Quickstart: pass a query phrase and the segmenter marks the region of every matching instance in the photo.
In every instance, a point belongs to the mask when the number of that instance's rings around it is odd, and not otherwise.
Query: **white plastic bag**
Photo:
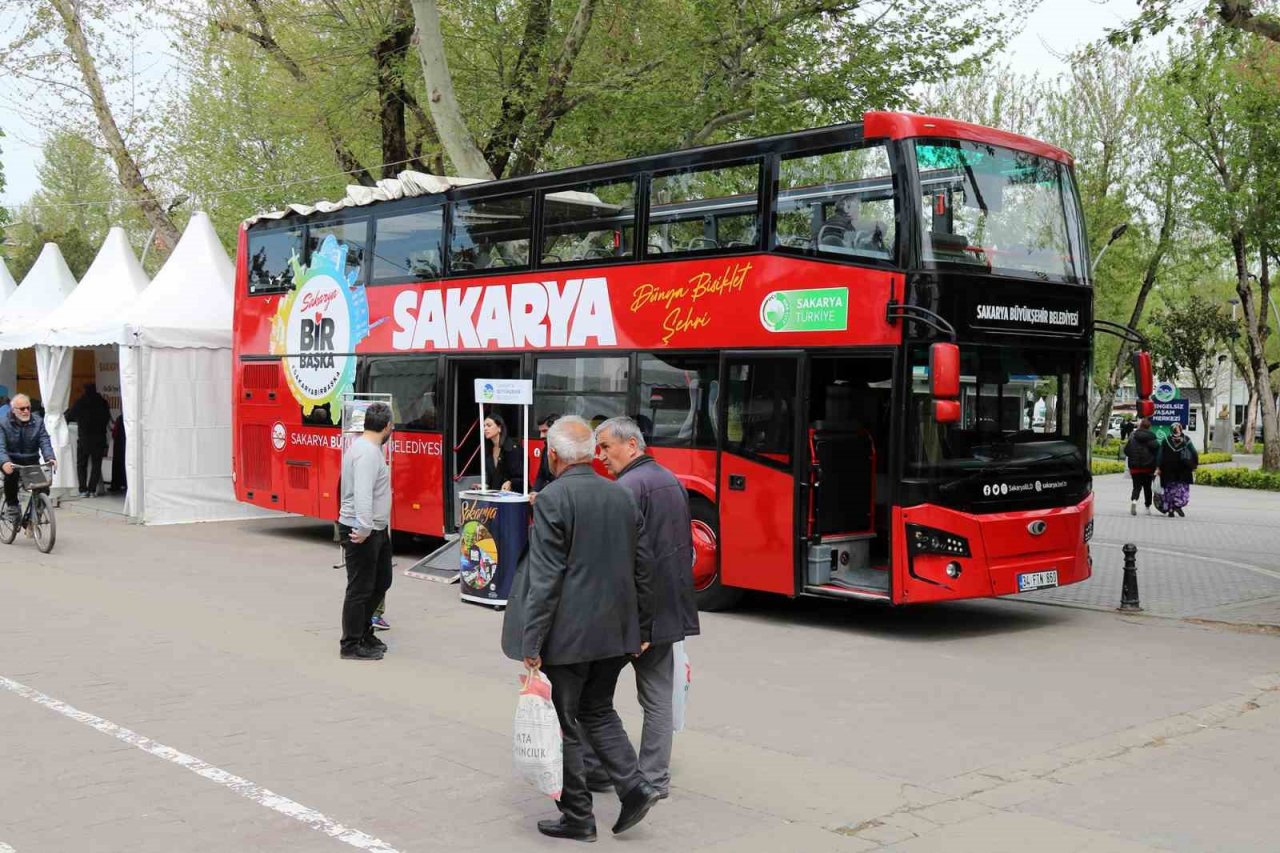
[[[684,641],[677,641],[673,646],[673,681],[672,714],[673,732],[683,731],[685,724],[685,715],[689,688],[691,684],[691,668]]]
[[[556,800],[560,799],[563,776],[562,737],[558,717],[551,698],[552,684],[540,670],[522,679],[523,685],[519,695],[514,723],[513,757],[517,774],[544,794]]]

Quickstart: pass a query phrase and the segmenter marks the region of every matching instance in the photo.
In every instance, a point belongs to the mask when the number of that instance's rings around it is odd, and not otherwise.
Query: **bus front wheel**
[[[720,556],[718,546],[718,520],[716,512],[710,504],[701,498],[693,498],[690,503],[693,550],[693,575],[696,605],[699,610],[712,612],[730,609],[737,604],[743,595],[743,590],[721,585]]]

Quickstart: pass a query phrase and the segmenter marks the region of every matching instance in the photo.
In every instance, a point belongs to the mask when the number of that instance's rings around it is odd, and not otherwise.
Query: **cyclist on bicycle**
[[[19,510],[18,497],[19,475],[15,466],[39,464],[41,457],[56,471],[56,462],[50,438],[41,417],[32,413],[30,399],[24,394],[16,394],[11,402],[11,408],[7,416],[0,418],[0,469],[4,476],[4,488],[5,510],[10,516],[16,518]]]

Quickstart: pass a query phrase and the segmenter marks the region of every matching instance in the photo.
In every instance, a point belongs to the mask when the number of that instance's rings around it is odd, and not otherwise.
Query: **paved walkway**
[[[301,520],[149,528],[68,512],[54,553],[44,557],[23,540],[0,550],[0,850],[152,851],[552,851],[566,846],[536,835],[533,822],[555,814],[550,802],[511,775],[511,722],[519,667],[498,653],[498,614],[458,603],[456,587],[397,577],[389,598],[389,658],[376,664],[339,661],[336,644],[343,579],[327,527]],[[1273,851],[1280,828],[1280,637],[1089,610],[992,600],[902,609],[824,601],[758,598],[734,613],[703,615],[703,634],[689,643],[694,676],[687,730],[677,737],[672,797],[618,842],[642,851],[815,851],[1136,853],[1140,851]],[[631,733],[640,731],[633,689],[623,681],[619,704]],[[617,814],[616,797],[600,795],[595,804],[605,830]],[[1171,527],[1175,522],[1120,517],[1116,523]]]
[[[1095,477],[1095,531],[1092,546],[1095,573],[1089,581],[1059,589],[1027,594],[1017,599],[1111,610],[1119,606],[1123,563],[1121,548],[1126,542],[1136,544],[1140,596],[1143,610],[1151,615],[1280,626],[1280,493],[1196,486],[1184,518],[1173,519],[1157,514],[1146,516],[1140,502],[1138,517],[1129,516],[1129,479],[1125,474]]]

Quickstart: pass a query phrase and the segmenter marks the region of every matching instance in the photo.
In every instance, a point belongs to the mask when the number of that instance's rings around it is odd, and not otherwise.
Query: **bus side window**
[[[625,414],[628,385],[629,358],[616,357],[537,358],[534,385],[534,416],[530,421],[531,426],[551,414],[581,416],[594,428],[607,419]]]
[[[405,356],[370,359],[367,365],[365,391],[372,393],[389,393],[392,397],[393,421],[396,429],[432,431],[440,431],[438,391],[439,359],[435,355],[423,356]]]
[[[379,217],[376,222],[372,279],[376,283],[385,281],[398,282],[433,279],[442,276],[443,209],[436,208],[401,215]]]
[[[684,170],[655,176],[651,183],[647,242],[649,255],[663,255],[734,251],[747,251],[756,247],[759,235],[758,206],[760,166],[754,163]]]
[[[547,266],[594,260],[634,258],[635,252],[635,202],[637,193],[636,180],[618,182],[581,184],[546,193],[543,197],[541,264]]]
[[[861,259],[892,260],[895,249],[897,216],[892,175],[886,149],[881,143],[823,153],[787,157],[780,162],[776,222],[775,248],[799,250],[807,253]]]
[[[450,243],[450,272],[456,274],[474,270],[503,268],[510,269],[527,268],[530,262],[530,246],[532,230],[532,194],[525,194],[506,198],[463,200],[452,203],[452,227]]]
[[[647,442],[653,446],[715,449],[718,429],[716,407],[719,389],[718,378],[718,361],[714,356],[676,355],[642,353],[639,360],[640,382],[639,408],[636,419],[643,429],[648,429]]]
[[[301,263],[303,249],[302,240],[303,230],[301,226],[287,228],[277,228],[261,230],[251,230],[248,239],[248,285],[250,294],[277,292],[288,288],[293,283],[293,271],[290,261],[296,255]]]
[[[308,230],[308,264],[312,263],[309,259],[322,247],[326,237],[333,236],[339,247],[345,247],[345,270],[349,280],[353,280],[356,284],[364,284],[364,263],[368,242],[369,222],[368,218],[354,221],[311,226]]]

